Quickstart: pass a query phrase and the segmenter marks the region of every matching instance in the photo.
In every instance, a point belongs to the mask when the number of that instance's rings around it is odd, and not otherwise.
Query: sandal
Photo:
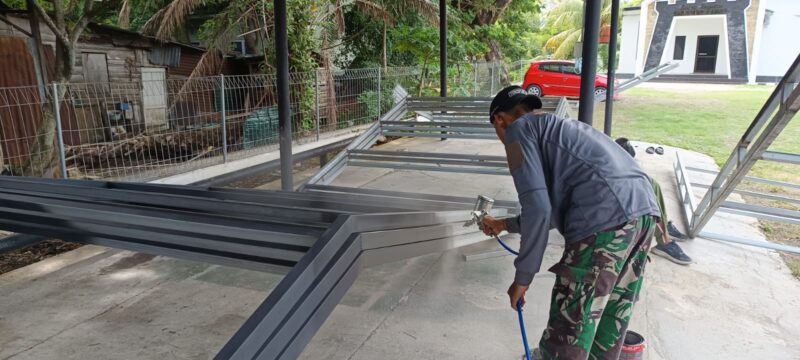
[[[655,151],[654,147],[651,146],[646,149],[646,153],[651,154],[653,154]]]
[[[655,151],[658,155],[662,155],[664,154],[664,150],[663,147],[659,146],[656,149],[655,147]]]

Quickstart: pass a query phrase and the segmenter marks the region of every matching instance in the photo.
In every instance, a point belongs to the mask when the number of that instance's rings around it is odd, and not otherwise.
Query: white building
[[[800,53],[800,0],[645,0],[640,7],[623,9],[620,57],[618,76],[622,78],[635,76],[664,63],[675,61],[680,65],[668,74],[672,79],[744,82],[777,82]]]

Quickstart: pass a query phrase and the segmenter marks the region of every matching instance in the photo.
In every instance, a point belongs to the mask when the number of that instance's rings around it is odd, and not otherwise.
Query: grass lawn
[[[686,84],[650,84],[624,92],[614,104],[613,138],[623,136],[632,139],[673,146],[708,154],[721,166],[729,157],[733,148],[775,88],[771,86],[717,86]],[[772,163],[760,160],[752,170],[751,175],[796,183],[800,183],[800,168],[795,165]],[[761,228],[770,240],[800,246],[800,226],[761,220]],[[793,120],[774,143],[770,150],[800,153],[800,117]],[[753,184],[742,184],[741,187],[764,192],[778,193],[800,199],[800,191],[792,191],[782,188]],[[795,276],[800,277],[800,256],[782,254]],[[745,198],[749,202],[800,210],[796,205],[784,203],[776,204],[753,198]],[[596,107],[594,124],[602,129],[603,122],[603,107]]]

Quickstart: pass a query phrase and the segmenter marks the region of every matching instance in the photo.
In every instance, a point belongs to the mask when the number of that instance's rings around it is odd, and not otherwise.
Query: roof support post
[[[595,99],[594,93],[595,89],[600,19],[601,0],[585,0],[582,57],[580,98],[579,111],[579,120],[587,124],[591,125],[593,120],[593,110]]]
[[[280,140],[279,138],[281,173],[281,189],[284,191],[293,191],[292,154],[292,131],[289,86],[289,64],[288,49],[286,0],[274,0],[275,34],[276,44],[277,84]]]
[[[447,97],[447,4],[446,0],[439,0],[439,29],[440,65],[440,97]],[[446,137],[441,137],[442,141],[446,140]],[[442,134],[447,134],[443,130]]]
[[[608,59],[608,68],[607,81],[608,87],[606,95],[605,114],[604,133],[610,137],[612,132],[613,110],[613,101],[615,89],[615,79],[617,46],[619,23],[620,0],[612,0],[610,32]]]

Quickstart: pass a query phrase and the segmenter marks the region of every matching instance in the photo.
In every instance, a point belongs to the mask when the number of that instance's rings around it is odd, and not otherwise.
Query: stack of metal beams
[[[287,274],[282,281],[219,353],[217,359],[279,359],[296,358],[353,282],[361,267],[389,262],[469,244],[487,239],[475,226],[465,226],[474,199],[371,190],[316,186],[303,193],[275,192],[256,190],[11,177],[0,177],[0,229],[4,230],[245,268]],[[496,216],[517,208],[514,202],[498,202]]]

